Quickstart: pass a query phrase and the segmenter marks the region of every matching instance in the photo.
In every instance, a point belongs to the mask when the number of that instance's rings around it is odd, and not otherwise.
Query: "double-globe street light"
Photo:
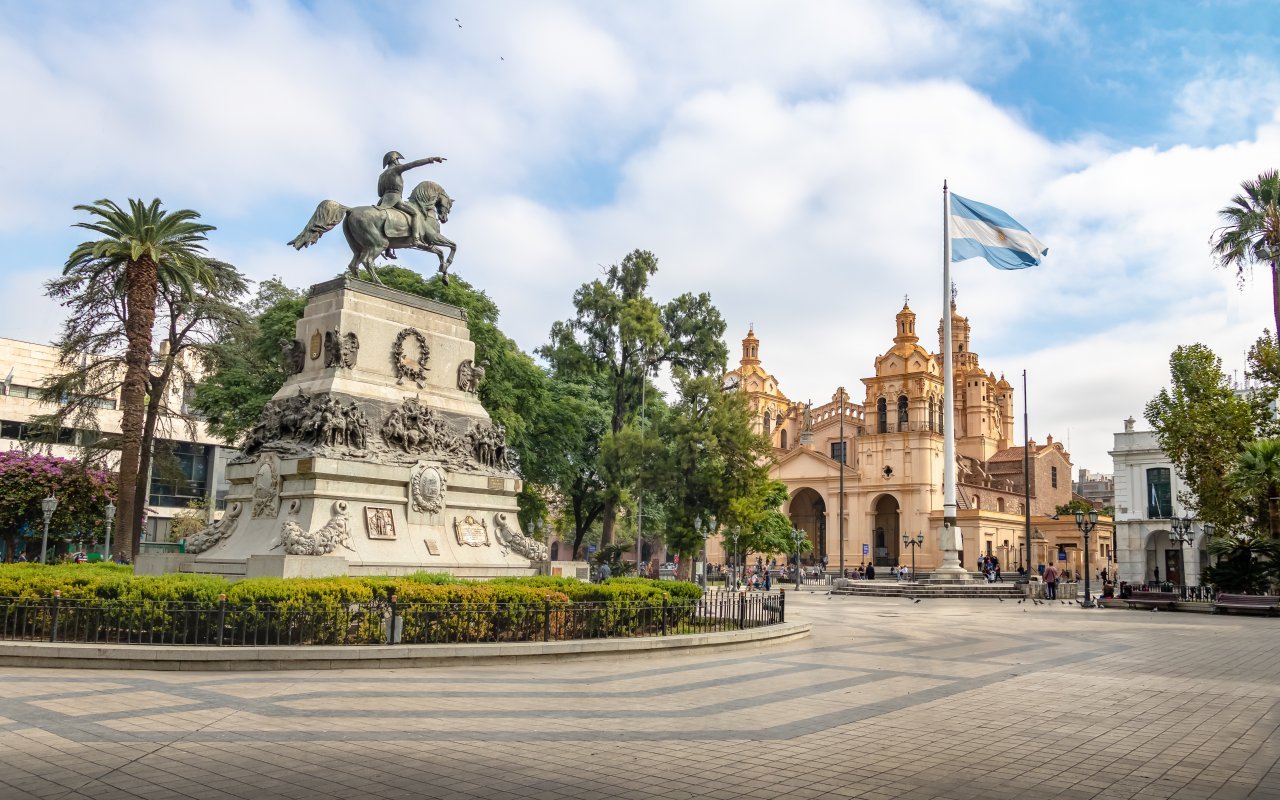
[[[43,533],[40,561],[41,565],[46,563],[48,535],[50,522],[58,506],[58,500],[52,493],[41,501],[41,505],[43,516]]]
[[[1097,524],[1099,512],[1095,509],[1088,512],[1080,511],[1075,512],[1075,522],[1083,534],[1084,544],[1084,573],[1085,595],[1082,608],[1093,608],[1094,604],[1091,598],[1090,592],[1089,536]]]
[[[903,534],[903,543],[911,549],[911,580],[914,581],[916,574],[916,565],[915,560],[916,550],[923,545],[925,538],[922,532],[913,538],[907,534]]]

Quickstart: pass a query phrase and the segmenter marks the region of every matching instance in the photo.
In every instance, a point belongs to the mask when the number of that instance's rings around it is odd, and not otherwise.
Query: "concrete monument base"
[[[539,573],[547,548],[519,532],[516,496],[521,488],[516,455],[507,448],[504,428],[493,424],[476,395],[485,368],[477,364],[464,310],[344,277],[312,287],[308,304],[285,353],[288,378],[262,413],[240,456],[227,467],[231,486],[223,519],[189,539],[187,552],[197,554],[184,569],[229,577],[403,574],[423,570],[478,578]]]

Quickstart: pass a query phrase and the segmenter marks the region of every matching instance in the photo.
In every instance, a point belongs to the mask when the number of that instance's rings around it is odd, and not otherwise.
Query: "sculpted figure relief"
[[[507,514],[498,512],[495,516],[495,537],[500,545],[532,561],[546,561],[549,557],[548,550],[545,544],[523,534],[510,522]]]
[[[269,550],[283,548],[288,555],[303,555],[320,556],[327,555],[342,547],[353,552],[350,539],[350,522],[346,502],[340,500],[333,503],[330,521],[314,533],[309,532],[298,524],[296,517],[299,507],[298,501],[294,500],[290,508],[290,517],[282,526],[280,535],[272,541]]]
[[[231,502],[222,518],[188,538],[186,546],[186,553],[202,553],[229,537],[234,531],[237,525],[242,508],[241,502]]]
[[[483,379],[486,371],[483,364],[477,365],[469,359],[460,362],[458,370],[458,390],[474,394],[478,391],[479,385]]]
[[[300,340],[281,339],[280,344],[286,376],[297,374],[301,372],[305,364],[306,352],[305,346]]]
[[[338,367],[350,369],[355,366],[359,348],[359,342],[356,334],[352,332],[342,335],[337,327],[326,333],[324,337],[325,367]]]
[[[295,449],[298,444],[314,447],[344,448],[354,451],[363,451],[368,447],[371,425],[364,412],[354,401],[344,406],[341,400],[331,395],[308,395],[300,389],[297,395],[268,403],[242,447],[243,457],[252,457],[266,446],[284,444],[285,448],[275,447],[271,449]]]
[[[363,264],[372,282],[382,284],[373,266],[378,255],[394,258],[396,249],[416,249],[437,254],[442,281],[448,283],[448,270],[456,252],[456,244],[441,234],[441,225],[447,222],[453,200],[440,185],[432,181],[422,181],[405,199],[403,174],[411,169],[445,161],[439,156],[406,162],[398,151],[390,151],[383,157],[383,170],[376,185],[379,197],[376,205],[350,208],[331,200],[322,201],[301,233],[288,243],[297,250],[315,244],[321,236],[341,223],[354,257],[347,267],[354,277],[359,277],[359,267]],[[449,249],[447,260],[441,248]]]

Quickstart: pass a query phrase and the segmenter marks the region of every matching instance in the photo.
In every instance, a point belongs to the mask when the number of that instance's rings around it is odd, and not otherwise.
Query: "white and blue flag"
[[[951,192],[950,234],[951,238],[951,261],[956,262],[974,258],[982,258],[998,269],[1007,270],[1021,269],[1041,264],[1048,249],[1007,213],[990,205],[967,199]]]

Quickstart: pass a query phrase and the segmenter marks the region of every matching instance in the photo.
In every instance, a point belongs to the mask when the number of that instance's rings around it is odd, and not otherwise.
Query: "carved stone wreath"
[[[429,357],[429,349],[425,336],[415,328],[410,327],[402,330],[398,335],[394,343],[392,351],[392,359],[394,363],[397,377],[397,385],[402,384],[405,377],[411,378],[421,388],[425,388],[424,383],[426,379],[427,365]],[[406,360],[404,342],[410,335],[414,338],[419,348],[419,353],[416,366]]]

